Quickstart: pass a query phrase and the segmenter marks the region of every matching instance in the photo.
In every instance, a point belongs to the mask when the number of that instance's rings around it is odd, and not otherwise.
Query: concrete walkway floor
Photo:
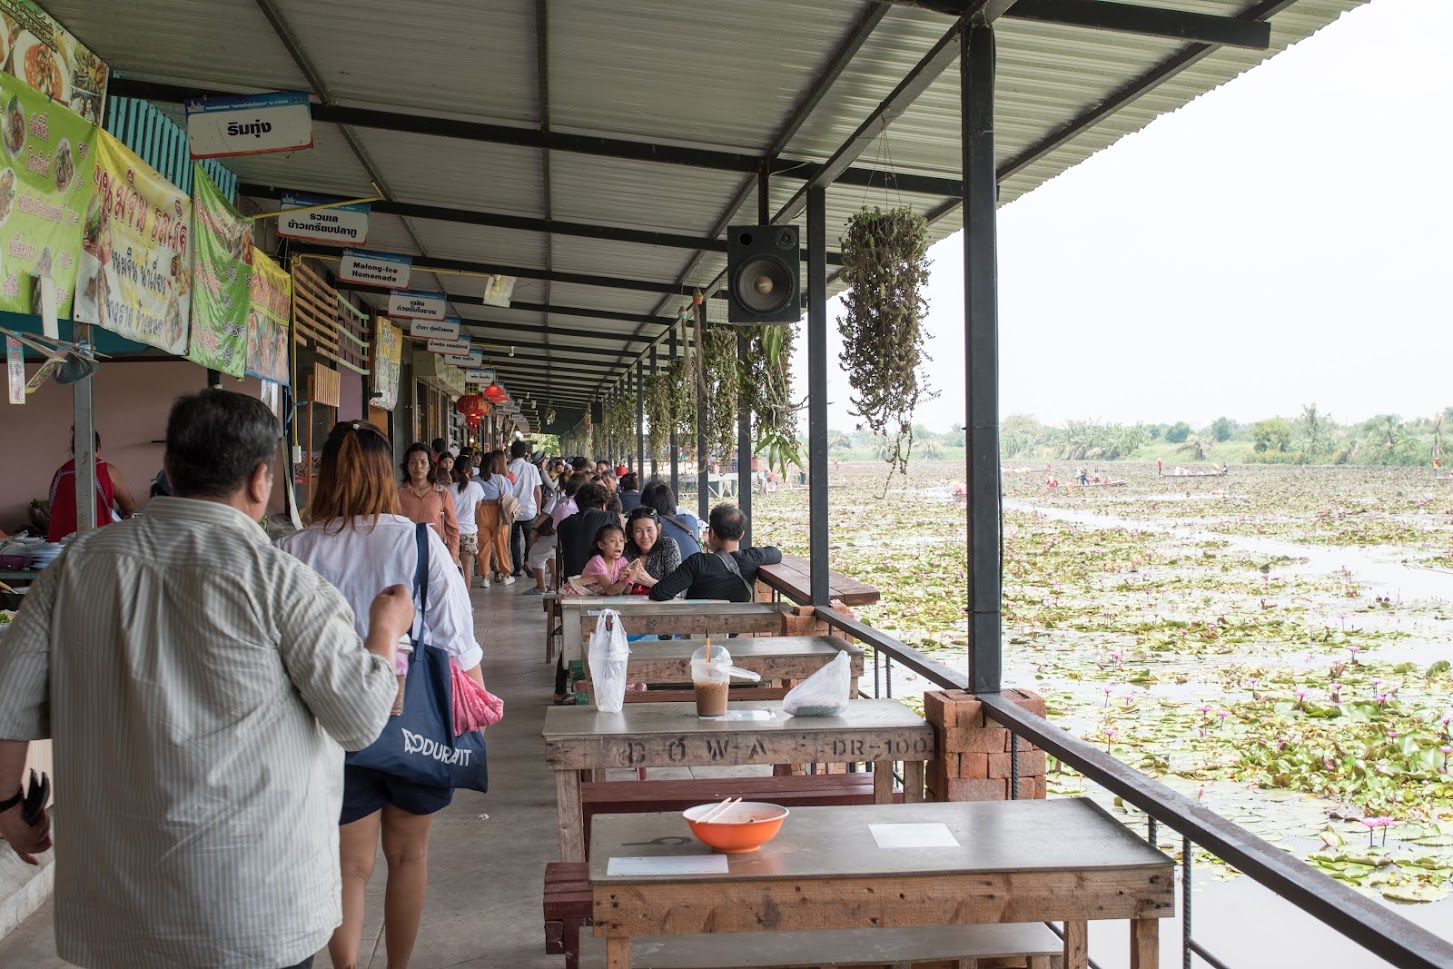
[[[545,766],[541,729],[553,688],[553,666],[544,665],[544,616],[539,598],[520,594],[530,585],[524,579],[509,586],[473,591],[477,638],[485,649],[484,676],[491,690],[506,701],[505,720],[488,730],[491,793],[458,792],[451,807],[436,816],[431,838],[429,883],[423,922],[410,967],[421,969],[563,969],[564,956],[545,954],[541,905],[544,864],[559,857],[553,777]],[[0,969],[59,969],[70,966],[55,955],[52,908],[49,902],[0,942]],[[382,903],[386,868],[381,854],[370,886],[362,967],[387,968],[382,938]],[[331,964],[324,952],[315,965],[325,969]]]

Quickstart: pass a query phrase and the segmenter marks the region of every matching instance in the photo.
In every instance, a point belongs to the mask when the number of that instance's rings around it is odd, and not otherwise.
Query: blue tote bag
[[[450,655],[444,650],[422,641],[427,619],[429,545],[426,523],[417,525],[418,564],[415,581],[419,634],[414,637],[404,689],[403,713],[389,718],[379,738],[365,749],[347,754],[346,764],[373,769],[420,785],[488,791],[487,755],[484,737],[480,730],[453,737],[453,704]]]

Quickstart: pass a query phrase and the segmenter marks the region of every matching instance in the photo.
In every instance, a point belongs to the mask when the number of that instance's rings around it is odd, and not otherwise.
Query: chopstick
[[[713,808],[701,817],[697,819],[698,823],[710,822],[719,817],[732,807],[743,800],[741,797],[728,797],[720,804]]]

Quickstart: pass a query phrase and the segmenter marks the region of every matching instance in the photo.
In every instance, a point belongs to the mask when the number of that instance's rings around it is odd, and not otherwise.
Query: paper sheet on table
[[[699,717],[697,719],[713,721],[765,721],[774,719],[774,711],[766,710],[729,710],[725,715],[712,717]]]
[[[886,849],[960,847],[959,842],[943,823],[893,823],[891,824],[869,824],[870,830],[879,848]]]
[[[608,862],[607,876],[664,875],[726,874],[728,870],[727,857],[721,854],[668,856],[631,856],[611,857]]]

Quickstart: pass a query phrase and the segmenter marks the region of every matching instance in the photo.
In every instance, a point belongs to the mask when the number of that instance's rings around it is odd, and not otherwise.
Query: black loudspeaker
[[[590,405],[590,413],[592,425],[598,427],[604,424],[605,416],[604,417],[605,406],[603,402],[599,401],[592,401]]]
[[[732,226],[728,230],[728,263],[727,286],[729,306],[728,316],[729,322],[748,324],[777,323],[796,323],[801,317],[800,246],[798,227],[791,225]]]

